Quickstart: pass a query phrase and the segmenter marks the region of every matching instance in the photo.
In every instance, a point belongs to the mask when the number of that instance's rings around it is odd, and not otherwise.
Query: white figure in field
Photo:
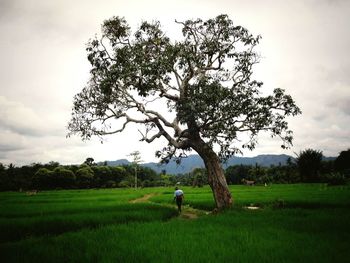
[[[177,187],[175,187],[174,197],[174,201],[175,200],[178,207],[178,212],[181,213],[181,210],[182,202],[184,198],[184,192],[180,189]]]

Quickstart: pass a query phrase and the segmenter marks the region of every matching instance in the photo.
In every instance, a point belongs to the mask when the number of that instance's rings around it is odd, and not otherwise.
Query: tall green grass
[[[330,187],[325,184],[291,184],[287,185],[275,184],[276,185],[262,186],[245,186],[241,185],[229,186],[234,200],[234,207],[238,208],[252,204],[264,207],[269,206],[273,206],[279,203],[286,207],[303,207],[307,208],[328,207],[346,207],[350,208],[350,186],[344,186]],[[201,188],[184,187],[183,189],[185,193],[185,204],[187,204],[198,209],[211,210],[215,208],[215,204],[212,192],[209,186]],[[151,198],[152,201],[159,203],[172,203],[172,198],[173,194],[172,189],[167,189],[161,193],[163,194]]]
[[[203,216],[195,220],[184,220],[176,217],[176,210],[172,200],[173,188],[163,188],[136,190],[101,190],[45,192],[46,198],[40,198],[40,192],[37,196],[29,197],[22,196],[18,193],[0,193],[0,206],[12,207],[13,211],[1,211],[0,227],[8,220],[13,222],[13,229],[17,226],[21,229],[18,219],[34,227],[28,229],[29,236],[21,236],[12,240],[4,240],[0,245],[0,262],[179,262],[346,262],[350,257],[350,187],[328,187],[316,183],[315,185],[275,185],[267,187],[255,187],[233,186],[231,190],[235,199],[235,207],[222,213]],[[186,201],[189,206],[209,210],[214,204],[210,188],[184,188]],[[57,211],[62,211],[62,222],[75,222],[80,226],[56,234],[54,225],[45,230],[45,226],[50,225],[50,217],[58,216],[51,204],[57,204]],[[127,202],[148,193],[158,194],[151,198],[153,203],[145,204],[131,204]],[[262,209],[251,211],[244,207],[251,204],[257,204]],[[34,199],[44,200],[42,209]],[[40,209],[45,212],[40,224]],[[70,196],[67,202],[63,202],[65,195]],[[84,221],[90,215],[93,219]],[[28,207],[21,211],[22,206]],[[37,230],[42,232],[34,234]]]
[[[0,200],[0,242],[14,241],[34,236],[61,234],[70,231],[76,231],[85,228],[94,228],[109,224],[123,224],[138,221],[166,220],[172,217],[176,214],[172,209],[151,204],[129,204],[128,201],[142,196],[148,191],[142,190],[138,191],[132,190],[97,190],[75,191],[63,191],[41,192],[33,196],[28,196],[24,193],[2,193]]]

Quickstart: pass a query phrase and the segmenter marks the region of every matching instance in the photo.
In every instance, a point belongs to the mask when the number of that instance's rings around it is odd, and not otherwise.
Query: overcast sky
[[[102,145],[96,138],[89,142],[82,142],[79,137],[66,138],[66,129],[70,116],[73,96],[83,88],[89,77],[89,64],[86,58],[85,45],[90,38],[99,33],[101,23],[112,16],[124,16],[132,26],[137,26],[141,20],[159,20],[162,24],[164,31],[171,37],[179,36],[181,28],[174,23],[175,19],[182,20],[194,18],[211,18],[223,13],[228,14],[235,23],[244,26],[254,34],[260,34],[262,38],[259,50],[263,58],[261,62],[256,68],[256,75],[264,84],[264,88],[268,91],[278,87],[285,89],[295,100],[304,113],[290,120],[290,127],[295,134],[294,147],[290,150],[282,150],[279,146],[281,141],[271,139],[262,133],[258,146],[253,152],[246,152],[245,157],[260,154],[283,153],[293,155],[306,148],[321,150],[327,156],[337,156],[339,152],[350,147],[350,1],[344,0],[265,1],[233,0],[136,1],[106,0],[93,1],[81,0],[62,0],[58,1],[38,0],[0,0],[0,162],[6,164],[13,163],[19,165],[41,162],[57,161],[63,164],[81,163],[88,157],[93,157],[97,161],[124,159],[131,151],[140,150],[143,161],[155,161],[154,152],[162,147],[163,140],[153,144],[140,143],[137,129],[128,129],[125,133],[109,137]]]

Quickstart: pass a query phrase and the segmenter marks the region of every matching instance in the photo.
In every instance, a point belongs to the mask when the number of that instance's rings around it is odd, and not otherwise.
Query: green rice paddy
[[[0,193],[0,262],[186,262],[347,262],[350,257],[350,186],[329,187],[322,184],[299,184],[291,185],[253,186],[230,186],[236,205],[231,209],[217,214],[209,212],[215,207],[210,187],[198,188],[184,187],[185,197],[185,208],[183,214],[179,216],[173,201],[173,188],[116,189],[54,191],[44,191],[32,196],[21,193],[10,192]],[[129,202],[145,196],[149,197],[138,202]],[[246,206],[256,206],[257,210],[248,210]]]

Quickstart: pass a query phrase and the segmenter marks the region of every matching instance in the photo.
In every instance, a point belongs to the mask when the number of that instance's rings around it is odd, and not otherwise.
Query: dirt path
[[[184,206],[182,209],[182,211],[180,215],[179,213],[179,217],[185,219],[195,219],[204,214],[199,210],[195,209],[188,206]]]
[[[187,205],[186,205],[182,207],[182,211],[179,215],[178,217],[182,219],[187,219],[191,220],[196,219],[201,216],[210,214],[210,212],[193,208]],[[159,195],[155,193],[150,193],[152,194],[147,194],[139,198],[128,201],[131,203],[152,203],[150,202],[152,201],[148,200],[154,196]],[[176,205],[164,204],[160,204],[160,205],[168,207],[171,207],[176,209]]]
[[[139,198],[132,200],[128,201],[131,203],[142,203],[151,202],[148,200],[152,197],[157,195],[154,193],[150,193],[152,194],[147,194],[140,198]]]

